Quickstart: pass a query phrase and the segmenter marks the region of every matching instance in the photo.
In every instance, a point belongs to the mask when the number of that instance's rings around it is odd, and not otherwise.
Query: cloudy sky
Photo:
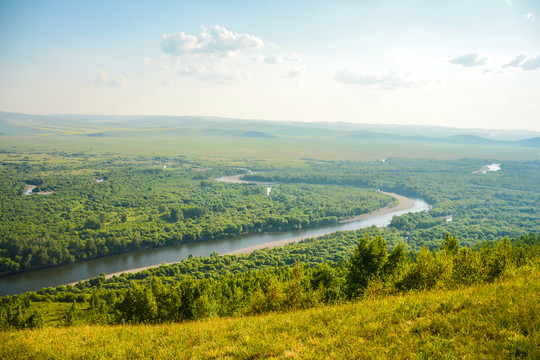
[[[54,113],[198,115],[277,120],[446,125],[446,126],[540,130],[540,0],[471,0],[291,1],[54,1],[0,0],[0,111],[46,114]]]

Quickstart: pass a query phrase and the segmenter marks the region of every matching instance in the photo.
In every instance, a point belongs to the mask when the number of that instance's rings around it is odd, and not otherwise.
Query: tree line
[[[106,287],[104,278],[97,278],[85,291],[86,295],[79,302],[75,299],[64,309],[57,325],[89,324],[153,323],[196,320],[210,317],[239,316],[272,312],[282,312],[350,301],[368,296],[383,296],[411,291],[452,288],[492,282],[504,276],[511,276],[519,268],[528,267],[538,270],[540,255],[540,236],[532,234],[513,239],[505,238],[496,242],[486,242],[471,248],[460,246],[457,237],[446,234],[439,249],[431,250],[424,248],[418,252],[407,252],[403,243],[398,244],[390,250],[382,233],[373,234],[367,233],[357,235],[353,253],[346,261],[336,262],[328,261],[312,266],[298,262],[288,265],[200,279],[190,276],[175,281],[167,282],[154,275],[141,282],[133,281],[125,288],[114,289]],[[43,316],[34,305],[38,302],[53,298],[59,299],[68,289],[56,289],[55,295],[30,293],[1,299],[0,324],[4,329],[43,326]]]

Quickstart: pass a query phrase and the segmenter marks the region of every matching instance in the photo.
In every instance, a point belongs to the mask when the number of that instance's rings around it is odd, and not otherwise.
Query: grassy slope
[[[450,291],[434,291],[364,300],[356,303],[325,307],[289,313],[231,319],[219,319],[181,324],[127,326],[87,326],[67,328],[48,328],[40,330],[0,333],[0,358],[101,358],[105,359],[144,358],[332,358],[471,358],[523,358],[538,359],[540,355],[540,273],[536,271],[523,271],[519,276],[503,282]]]

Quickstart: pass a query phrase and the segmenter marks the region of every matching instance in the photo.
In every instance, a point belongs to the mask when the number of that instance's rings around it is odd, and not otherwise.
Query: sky
[[[540,130],[540,0],[491,0],[269,1],[123,1],[0,0],[0,111],[42,114],[194,115],[287,121],[310,121],[429,125],[471,128]]]

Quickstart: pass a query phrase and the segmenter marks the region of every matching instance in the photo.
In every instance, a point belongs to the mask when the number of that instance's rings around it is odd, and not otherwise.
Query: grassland
[[[2,136],[2,148],[13,153],[39,153],[55,151],[62,151],[101,155],[110,154],[137,156],[174,156],[185,155],[210,161],[223,161],[232,165],[244,164],[256,161],[267,161],[283,163],[299,163],[310,159],[329,161],[363,161],[383,159],[392,157],[438,159],[444,160],[466,158],[496,159],[500,161],[526,161],[539,160],[538,149],[528,148],[475,145],[412,143],[397,143],[388,141],[363,141],[343,139],[292,139],[282,138],[260,139],[196,137],[113,137],[93,138],[82,136]]]
[[[538,359],[540,355],[540,274],[536,268],[527,267],[497,283],[452,290],[440,290],[385,297],[373,292],[362,301],[289,313],[275,313],[263,316],[228,319],[211,319],[207,321],[158,325],[114,326],[89,326],[62,328],[51,328],[0,333],[0,358],[23,359],[114,359],[229,358],[252,359],[256,358],[331,359],[359,358],[364,359],[455,359],[506,359],[513,358]]]
[[[41,116],[37,115],[0,113],[0,150],[14,152],[35,153],[62,151],[100,155],[108,153],[135,156],[170,156],[187,155],[207,160],[226,161],[232,164],[245,164],[250,161],[266,161],[288,163],[296,163],[311,159],[329,161],[354,161],[375,160],[392,157],[410,158],[455,159],[469,157],[487,159],[526,161],[539,159],[539,146],[525,147],[517,142],[491,141],[485,131],[426,127],[373,126],[341,123],[294,123],[198,117],[122,117],[90,115]],[[456,139],[451,136],[459,134],[475,134],[481,137],[472,136]],[[515,134],[507,131],[506,140],[515,138]],[[521,136],[535,137],[538,133],[530,132]],[[262,134],[262,137],[249,137],[253,133]]]

